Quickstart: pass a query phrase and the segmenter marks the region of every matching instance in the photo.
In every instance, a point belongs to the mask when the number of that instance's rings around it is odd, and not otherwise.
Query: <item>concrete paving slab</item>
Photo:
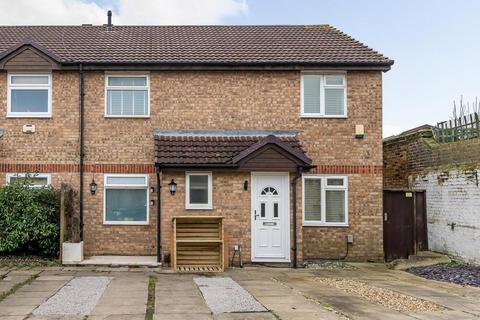
[[[156,320],[212,320],[214,319],[212,315],[203,314],[195,315],[193,318],[192,314],[154,314],[153,319]]]
[[[269,312],[254,312],[250,313],[224,313],[213,316],[215,320],[276,320],[277,318]]]
[[[94,316],[99,317],[115,316],[134,315],[145,314],[148,295],[148,277],[143,274],[117,273],[110,273],[109,276],[112,276],[112,280],[96,306],[90,314],[89,319]]]

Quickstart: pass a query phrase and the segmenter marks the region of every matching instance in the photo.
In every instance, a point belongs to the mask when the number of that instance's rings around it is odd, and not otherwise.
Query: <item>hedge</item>
[[[27,174],[24,178],[14,179],[10,185],[0,187],[0,254],[20,254],[25,255],[30,254],[51,257],[57,257],[59,249],[59,214],[60,192],[50,187],[33,188],[31,180],[32,176]]]

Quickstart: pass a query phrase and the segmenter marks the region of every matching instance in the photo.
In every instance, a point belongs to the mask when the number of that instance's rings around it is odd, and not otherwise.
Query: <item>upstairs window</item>
[[[9,74],[8,76],[7,117],[51,117],[51,74]]]
[[[314,75],[307,74],[302,75],[301,98],[301,115],[305,117],[346,117],[347,113],[346,102],[346,77],[342,74],[320,75]]]
[[[149,77],[146,75],[133,75],[129,76],[109,75],[106,78],[106,102],[105,115],[108,117],[149,117]]]
[[[303,178],[303,226],[348,226],[348,184],[346,176],[305,175]]]

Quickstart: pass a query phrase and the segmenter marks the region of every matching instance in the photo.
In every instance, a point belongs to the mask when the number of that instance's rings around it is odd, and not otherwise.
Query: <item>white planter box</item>
[[[80,263],[83,259],[83,241],[78,243],[64,242],[62,248],[63,249],[62,256],[62,264],[75,264]]]

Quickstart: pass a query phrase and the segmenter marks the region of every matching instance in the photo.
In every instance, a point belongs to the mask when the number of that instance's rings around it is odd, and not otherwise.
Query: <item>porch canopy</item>
[[[221,130],[154,130],[155,142],[155,158],[156,166],[165,169],[183,169],[196,168],[227,169],[245,171],[285,171],[294,172],[306,170],[312,167],[312,160],[307,156],[298,139],[297,132],[291,131]]]

